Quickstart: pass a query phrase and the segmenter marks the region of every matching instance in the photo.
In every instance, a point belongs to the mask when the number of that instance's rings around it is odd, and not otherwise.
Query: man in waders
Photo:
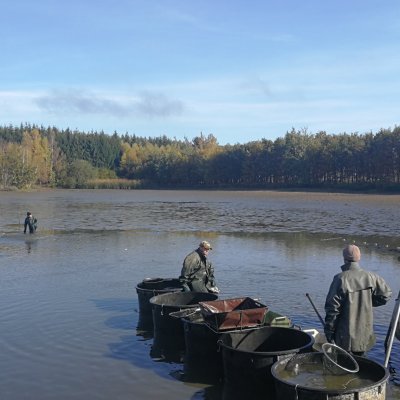
[[[37,228],[37,219],[33,217],[33,215],[28,210],[24,223],[24,233],[25,235],[28,227],[29,229],[29,233],[31,234],[35,233],[35,232]]]
[[[374,273],[363,270],[359,264],[361,256],[360,249],[354,245],[347,245],[343,251],[344,265],[341,266],[342,272],[334,276],[325,303],[325,334],[328,341],[333,342],[345,350],[356,355],[362,355],[373,347],[376,339],[373,329],[373,307],[382,306],[391,298],[392,291],[383,278]]]
[[[202,241],[198,248],[185,257],[181,274],[179,278],[183,285],[185,291],[208,292],[215,293],[219,293],[219,289],[216,285],[214,275],[214,270],[211,263],[208,259],[208,252],[213,249],[208,241]]]

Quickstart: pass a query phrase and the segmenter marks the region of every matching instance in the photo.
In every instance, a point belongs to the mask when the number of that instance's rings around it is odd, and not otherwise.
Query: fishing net
[[[303,371],[307,371],[311,366],[316,365],[321,365],[321,353],[313,352],[308,353],[297,353],[289,359],[285,366],[285,370],[297,375]]]
[[[325,370],[331,374],[336,375],[341,375],[351,373],[357,373],[359,370],[359,366],[357,362],[352,355],[340,347],[334,344],[330,343],[324,343],[322,346],[322,350],[324,355],[323,360],[323,365]]]
[[[192,317],[200,315],[201,317],[200,308],[192,307],[194,308],[186,308],[186,309],[173,312],[169,313],[169,316],[179,319],[184,318]]]

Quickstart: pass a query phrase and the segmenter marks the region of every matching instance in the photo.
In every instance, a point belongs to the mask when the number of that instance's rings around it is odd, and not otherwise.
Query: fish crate
[[[204,319],[204,322],[212,329],[216,331],[222,331],[234,329],[238,329],[256,327],[263,325],[264,320],[268,307],[254,299],[247,297],[237,298],[211,301],[199,302],[200,309]]]
[[[264,322],[263,320],[263,325],[269,326],[286,327],[293,327],[293,324],[291,320],[287,317],[272,311],[273,310],[268,310],[265,315]]]

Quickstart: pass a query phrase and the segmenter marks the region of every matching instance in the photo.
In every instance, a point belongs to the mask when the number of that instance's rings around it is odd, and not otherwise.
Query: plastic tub
[[[314,342],[314,340],[312,336],[300,330],[292,328],[276,327],[271,327],[267,326],[247,331],[240,331],[223,334],[218,342],[222,348],[224,379],[225,384],[229,386],[239,386],[248,390],[256,391],[273,388],[273,381],[271,373],[271,367],[277,361],[286,358],[291,358],[295,353],[310,351]]]
[[[173,341],[176,347],[177,347],[184,351],[185,347],[183,325],[180,318],[175,318],[169,315],[170,313],[191,308],[196,307],[200,301],[214,300],[218,298],[217,294],[197,292],[177,292],[173,293],[167,293],[158,295],[151,298],[150,302],[152,309],[154,332],[154,343],[156,347],[160,347],[158,343],[163,343],[163,347],[168,346],[168,343]]]
[[[384,400],[386,397],[386,385],[390,375],[388,370],[381,365],[364,357],[354,356],[360,369],[357,373],[337,376],[333,375],[331,376],[327,375],[323,365],[324,355],[321,351],[307,354],[302,354],[297,361],[298,365],[294,365],[293,360],[287,359],[279,360],[272,366],[271,371],[275,384],[276,399],[295,400],[299,399],[306,400]],[[287,368],[290,362],[297,368]],[[304,379],[301,378],[304,373]]]
[[[150,299],[155,296],[160,294],[183,291],[183,287],[179,279],[173,278],[147,278],[136,285],[136,291],[138,296],[139,306],[139,315],[138,328],[145,330],[153,330],[152,307],[150,303]]]

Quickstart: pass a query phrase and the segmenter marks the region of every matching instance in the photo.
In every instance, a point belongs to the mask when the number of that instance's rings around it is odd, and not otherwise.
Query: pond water
[[[138,331],[138,300],[135,286],[146,277],[178,277],[183,259],[203,238],[213,243],[210,258],[213,263],[221,298],[252,297],[260,300],[274,311],[290,317],[294,323],[304,328],[321,328],[319,320],[305,294],[309,294],[322,315],[325,297],[333,276],[342,264],[341,250],[346,243],[356,243],[361,249],[363,266],[385,278],[393,290],[393,299],[385,306],[375,309],[375,327],[377,343],[367,356],[382,364],[385,358],[383,345],[400,285],[400,258],[399,196],[311,193],[204,191],[118,191],[51,190],[27,193],[0,192],[0,348],[0,399],[5,400],[40,399],[175,399],[223,399],[223,387],[185,381],[182,363],[166,362],[152,356],[152,337]],[[399,381],[400,357],[399,341],[395,340],[392,352],[391,366],[394,370],[388,386],[388,399],[400,399]],[[22,223],[28,209],[39,219],[36,235],[24,235]]]

